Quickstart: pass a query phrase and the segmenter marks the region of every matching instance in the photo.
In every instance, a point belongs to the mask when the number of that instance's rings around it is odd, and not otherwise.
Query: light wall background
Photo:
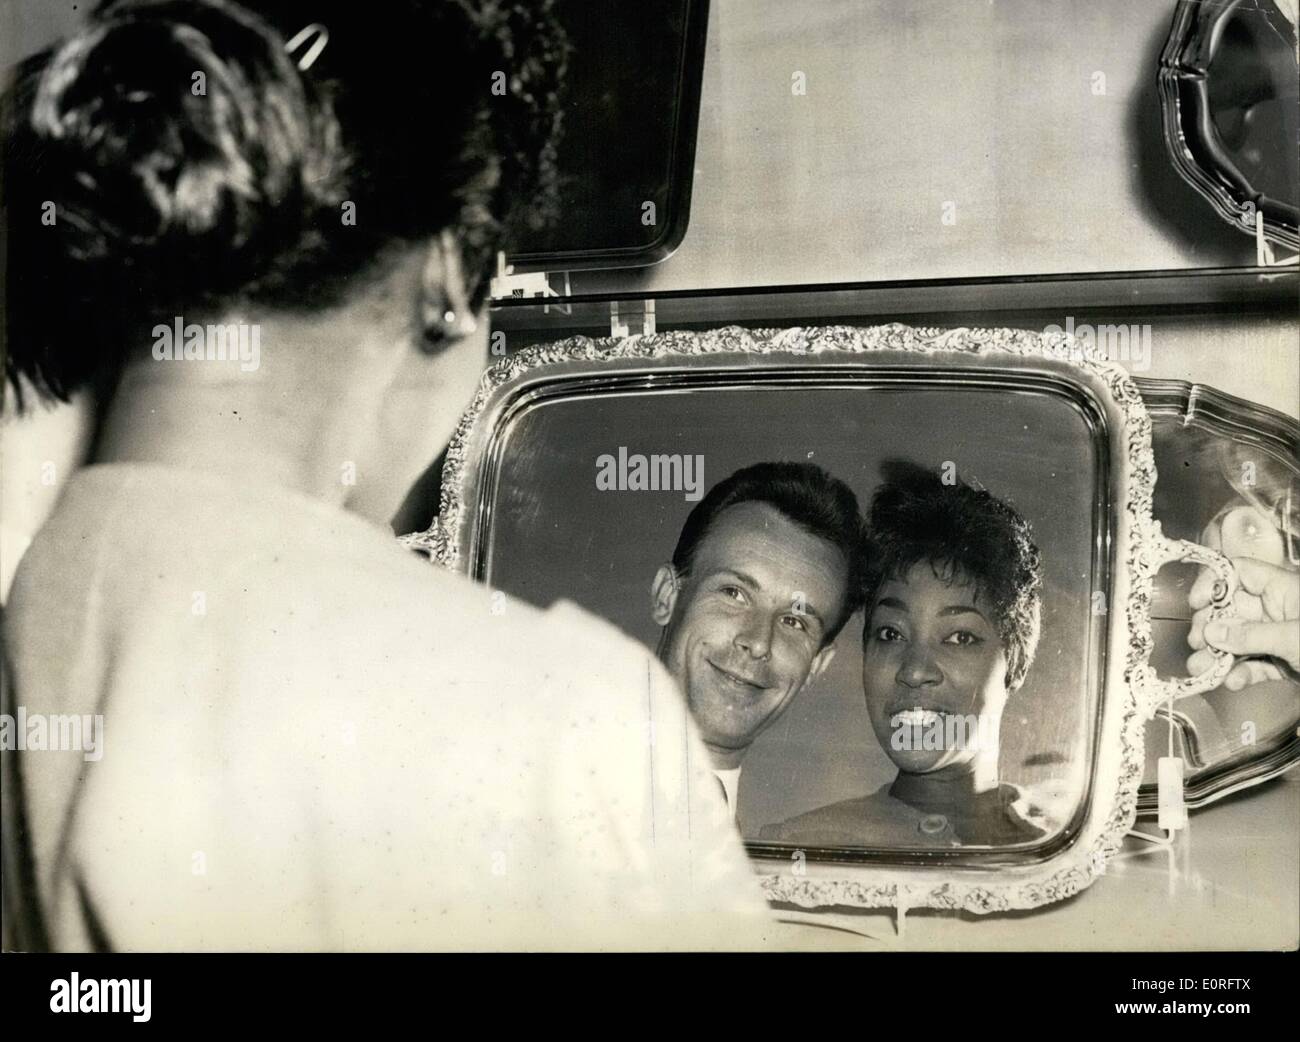
[[[1169,0],[712,0],[690,226],[678,253],[650,270],[575,274],[574,291],[651,291],[787,284],[1244,265],[1254,262],[1254,242],[1219,219],[1204,200],[1178,176],[1164,153],[1155,71],[1176,5]],[[806,74],[807,95],[792,95],[793,73]],[[955,204],[955,224],[941,223],[946,202]]]

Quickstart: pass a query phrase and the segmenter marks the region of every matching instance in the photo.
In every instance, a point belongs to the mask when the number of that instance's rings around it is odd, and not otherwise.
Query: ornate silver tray
[[[1153,598],[1157,573],[1170,562],[1189,562],[1215,572],[1215,616],[1228,614],[1236,577],[1229,559],[1192,541],[1166,538],[1151,509],[1157,484],[1150,415],[1132,378],[1065,335],[1008,330],[893,326],[675,332],[615,340],[578,338],[526,350],[489,369],[459,426],[444,463],[439,517],[428,530],[403,539],[438,564],[540,605],[570,599],[654,647],[664,637],[652,591],[688,517],[710,487],[749,465],[777,460],[815,464],[852,488],[864,509],[880,484],[885,461],[904,459],[1006,502],[1028,522],[1042,557],[1042,626],[1035,663],[1007,700],[992,759],[1010,792],[1041,794],[1045,811],[1032,833],[927,830],[902,831],[865,812],[860,839],[823,843],[774,838],[773,825],[887,783],[895,762],[870,733],[864,701],[863,616],[853,616],[833,642],[834,661],[776,714],[745,749],[738,783],[737,820],[771,901],[806,908],[837,906],[946,909],[990,913],[1032,908],[1077,894],[1100,874],[1136,818],[1147,753],[1143,732],[1156,711],[1219,686],[1234,662],[1223,654],[1199,677],[1159,676],[1151,663]],[[627,479],[636,458],[664,461],[675,457],[697,463],[652,486]]]
[[[1300,170],[1297,166],[1296,139],[1300,129],[1300,54],[1297,50],[1296,7],[1294,0],[1179,0],[1158,73],[1167,152],[1175,168],[1231,225],[1296,250],[1300,248]]]
[[[1155,490],[1154,511],[1167,533],[1206,544],[1222,543],[1224,522],[1230,532],[1225,552],[1263,559],[1293,570],[1300,568],[1300,426],[1294,419],[1210,388],[1178,381],[1139,379],[1137,383],[1152,419],[1154,456],[1161,478]],[[1172,707],[1161,707],[1147,733],[1147,766],[1139,797],[1139,813],[1154,814],[1158,808],[1157,763],[1172,746],[1185,763],[1185,802],[1190,809],[1205,806],[1242,789],[1265,782],[1300,763],[1300,679],[1278,667],[1277,676],[1235,691],[1222,687],[1177,700]],[[1158,576],[1153,609],[1156,666],[1170,672],[1182,670],[1191,618],[1186,596],[1196,576],[1191,566],[1171,566]]]

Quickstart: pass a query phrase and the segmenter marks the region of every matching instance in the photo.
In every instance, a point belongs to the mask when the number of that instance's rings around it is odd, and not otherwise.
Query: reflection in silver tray
[[[1137,380],[1152,418],[1155,459],[1160,476],[1155,495],[1155,510],[1167,534],[1218,546],[1231,556],[1250,556],[1289,568],[1300,568],[1300,426],[1294,419],[1204,387],[1181,382]],[[1157,810],[1156,761],[1172,747],[1186,760],[1185,801],[1193,809],[1270,779],[1300,762],[1300,679],[1278,666],[1279,677],[1232,692],[1223,687],[1177,701],[1171,710],[1163,706],[1147,732],[1148,762],[1138,806],[1143,814]],[[1184,672],[1190,616],[1186,598],[1197,569],[1184,565],[1171,565],[1158,576],[1152,626],[1157,645],[1151,661],[1163,674]]]
[[[1161,680],[1147,661],[1152,649],[1149,618],[1154,576],[1164,563],[1189,558],[1214,569],[1222,587],[1215,611],[1225,610],[1236,580],[1225,558],[1200,546],[1166,539],[1150,513],[1154,474],[1148,417],[1135,385],[1124,372],[1065,337],[1017,330],[919,329],[896,325],[755,331],[735,328],[601,341],[580,338],[524,351],[489,370],[447,453],[439,522],[406,542],[445,565],[535,601],[574,598],[649,642],[655,640],[650,590],[657,566],[668,556],[696,494],[744,465],[769,459],[823,461],[866,498],[873,489],[881,457],[900,457],[933,469],[949,464],[1036,523],[1048,582],[1038,686],[1005,710],[1002,770],[1016,785],[1057,787],[1067,809],[1055,831],[934,847],[910,836],[870,845],[800,845],[763,839],[763,826],[872,791],[873,742],[862,703],[861,621],[846,626],[835,649],[845,671],[817,695],[802,694],[800,730],[771,728],[749,752],[739,814],[771,900],[797,906],[932,907],[985,913],[1037,906],[1075,894],[1099,874],[1133,821],[1144,758],[1143,723],[1160,704],[1218,685],[1233,663],[1223,655],[1201,677]],[[647,489],[599,482],[601,460],[654,452],[701,458],[705,477],[699,489]]]

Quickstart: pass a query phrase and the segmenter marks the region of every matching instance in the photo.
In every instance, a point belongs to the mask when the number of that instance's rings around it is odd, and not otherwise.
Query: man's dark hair
[[[556,153],[568,42],[548,0],[391,0],[381,3],[283,0],[104,0],[69,40],[22,63],[0,110],[5,206],[9,215],[5,375],[22,409],[21,376],[43,397],[66,400],[82,386],[112,386],[131,322],[241,302],[314,311],[336,303],[357,279],[379,270],[396,245],[422,243],[449,229],[462,249],[473,307],[482,303],[494,253],[515,229],[537,226],[553,213],[558,199]],[[324,24],[329,42],[305,71],[285,43],[310,23]]]
[[[697,547],[718,515],[729,507],[748,502],[768,504],[809,533],[835,546],[844,556],[850,573],[841,614],[824,632],[822,646],[831,644],[858,605],[858,591],[861,585],[861,522],[857,498],[848,486],[814,464],[798,462],[763,462],[740,469],[713,487],[691,511],[681,531],[671,562],[680,576],[689,575]]]
[[[1030,526],[1017,511],[987,491],[958,481],[947,485],[936,472],[909,462],[893,460],[882,463],[883,484],[873,494],[867,525],[865,580],[861,596],[867,611],[867,628],[882,586],[889,581],[904,578],[917,563],[928,563],[942,582],[971,582],[978,596],[990,606],[1007,658],[1007,688],[1016,689],[1023,681],[1034,658],[1040,631],[1041,562],[1039,552],[1032,540]]]

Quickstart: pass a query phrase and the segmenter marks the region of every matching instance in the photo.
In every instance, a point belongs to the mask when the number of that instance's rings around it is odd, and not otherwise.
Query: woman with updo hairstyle
[[[569,605],[540,611],[432,567],[399,547],[389,524],[418,477],[443,450],[477,385],[487,353],[486,283],[496,254],[518,229],[553,217],[565,39],[547,1],[429,0],[375,4],[266,1],[253,10],[218,0],[124,0],[102,4],[73,37],[24,63],[4,103],[4,187],[9,243],[6,292],[6,412],[90,390],[101,407],[91,462],[73,475],[20,565],[3,619],[11,701],[31,720],[78,715],[95,746],[5,752],[5,947],[162,950],[736,947],[765,912],[681,697],[647,650]]]

